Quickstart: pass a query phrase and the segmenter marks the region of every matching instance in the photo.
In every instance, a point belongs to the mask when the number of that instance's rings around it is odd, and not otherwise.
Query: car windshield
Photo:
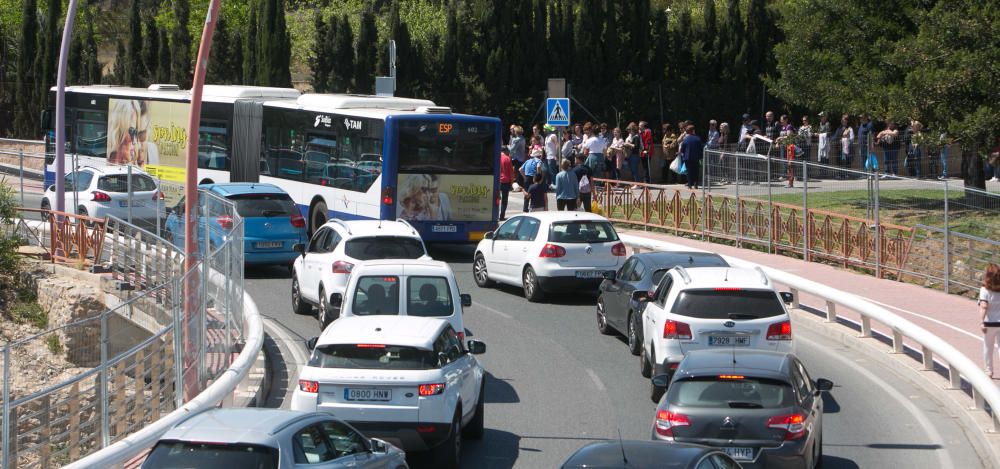
[[[278,449],[259,445],[241,444],[223,444],[165,441],[159,442],[143,463],[142,468],[163,469],[204,467],[223,467],[265,469],[276,469],[278,465]]]
[[[361,237],[349,239],[345,246],[345,254],[359,260],[390,259],[416,259],[422,257],[425,253],[424,247],[420,240],[415,238],[398,236],[378,236],[374,237]]]
[[[229,199],[235,201],[236,209],[239,215],[243,217],[263,217],[290,216],[298,212],[297,207],[288,194],[264,194],[260,194],[249,194],[230,196]]]
[[[618,241],[617,233],[609,222],[599,221],[572,221],[570,222],[556,222],[551,225],[548,239],[550,242],[569,243],[600,243]]]
[[[354,291],[351,313],[358,316],[377,315],[399,315],[399,278],[395,276],[363,276],[358,279]]]
[[[449,283],[445,277],[422,276],[410,276],[407,280],[407,315],[414,316],[433,317],[450,316],[454,313]]]
[[[116,174],[99,177],[98,182],[97,189],[106,192],[127,193],[129,189],[128,184],[128,174]],[[146,192],[156,190],[156,184],[154,180],[148,176],[141,174],[132,174],[132,185],[131,190],[134,192]]]
[[[686,407],[735,408],[776,408],[793,406],[793,393],[790,384],[778,380],[748,377],[733,379],[722,379],[716,376],[679,380],[672,383],[668,389],[667,401],[674,405]]]
[[[313,351],[307,366],[323,368],[364,369],[419,370],[433,369],[437,367],[437,360],[432,351],[420,349],[413,347],[377,344],[338,344],[332,345],[319,346]]]
[[[686,290],[681,292],[671,312],[683,316],[707,319],[752,319],[772,317],[783,315],[785,311],[777,294],[770,290],[748,290],[740,289],[721,288],[717,289],[700,289]]]

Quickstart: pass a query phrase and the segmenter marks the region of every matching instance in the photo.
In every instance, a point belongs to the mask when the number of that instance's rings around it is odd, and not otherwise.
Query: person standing
[[[743,142],[747,134],[752,134],[753,130],[751,123],[752,120],[750,114],[744,113],[742,116],[742,123],[739,134],[737,142]]]
[[[548,189],[543,173],[537,171],[532,179],[533,183],[528,188],[524,189],[525,195],[525,203],[528,208],[524,212],[534,212],[547,210],[547,195]]]
[[[585,138],[581,146],[581,153],[587,154],[586,164],[591,170],[594,176],[603,176],[605,171],[604,153],[605,149],[604,140],[594,134],[592,125],[589,122],[584,125],[584,132]]]
[[[820,120],[818,131],[818,161],[822,164],[829,164],[829,157],[831,130],[829,121],[825,112],[819,112]]]
[[[813,134],[813,131],[810,120],[808,116],[803,116],[801,120],[801,125],[798,130],[798,137],[797,141],[799,142],[804,160],[808,160],[811,150]]]
[[[706,147],[713,150],[718,149],[720,145],[719,140],[720,132],[718,129],[718,122],[714,119],[709,120],[709,125],[706,142]]]
[[[878,145],[883,148],[885,172],[880,179],[895,178],[898,174],[898,153],[900,145],[899,140],[899,132],[896,125],[892,120],[887,120],[887,128],[878,133],[875,140]]]
[[[992,262],[985,271],[982,285],[979,293],[978,304],[981,316],[982,325],[981,329],[984,334],[984,362],[986,374],[993,378],[993,364],[994,348],[997,344],[997,340],[1000,335],[1000,266]]]
[[[650,162],[653,156],[653,134],[646,121],[640,121],[638,127],[640,132],[642,147],[639,153],[640,158],[640,162],[642,166],[642,181],[646,183],[650,183]]]
[[[677,155],[678,147],[678,137],[670,123],[664,123],[662,127],[663,131],[663,136],[661,144],[664,158],[662,172],[662,182],[665,184],[671,184],[679,182],[678,175],[669,169],[671,164]]]
[[[523,130],[519,125],[513,124],[510,128],[510,140],[508,146],[513,166],[516,172],[516,181],[520,187],[525,187],[525,182],[520,172],[520,167],[526,162],[527,156],[524,139],[522,135]]]
[[[579,201],[583,208],[587,212],[591,212],[591,200],[592,184],[590,180],[592,173],[590,169],[585,163],[585,157],[581,154],[577,154],[575,158],[576,164],[572,170],[578,182],[579,196]]]
[[[572,164],[575,160],[575,146],[572,139],[573,134],[571,130],[567,129],[563,132],[563,141],[562,146],[560,152],[562,159],[569,160]]]
[[[922,131],[922,123],[916,120],[911,120],[911,124],[906,130],[904,139],[906,144],[906,168],[910,177],[922,178],[922,158],[924,147],[923,143],[924,137]]]
[[[553,185],[555,180],[555,176],[558,171],[560,151],[559,139],[554,127],[547,124],[542,128],[547,134],[544,141],[544,150],[546,159],[548,184]]]
[[[864,113],[859,116],[859,124],[856,132],[858,153],[861,162],[867,161],[868,153],[872,147],[874,134],[874,124],[867,113]]]
[[[557,204],[557,210],[575,211],[579,194],[579,183],[574,172],[570,170],[572,167],[568,160],[563,160],[561,164],[561,170],[556,177],[555,182],[555,189]]]
[[[641,137],[639,133],[639,128],[635,122],[630,122],[627,126],[628,135],[623,142],[624,153],[628,155],[626,159],[630,170],[632,174],[633,182],[643,182],[644,178],[641,172],[641,152],[643,148]],[[636,184],[632,189],[639,189]]]
[[[543,155],[542,150],[538,149],[531,154],[531,158],[522,165],[519,171],[524,181],[529,184],[533,182],[536,175],[544,175],[544,170],[541,168]],[[523,212],[528,212],[529,206],[529,199],[526,195],[523,206]],[[527,189],[527,186],[522,186],[522,189]]]
[[[613,139],[607,151],[609,157],[606,163],[610,162],[611,166],[612,179],[624,179],[621,173],[624,160],[626,161],[626,154],[625,140],[622,136],[620,128],[616,127],[613,130]],[[634,180],[637,174],[631,167],[631,161],[627,159],[631,177]]]
[[[501,201],[499,218],[501,221],[506,219],[505,215],[508,204],[509,194],[512,189],[512,185],[515,180],[515,173],[509,153],[509,149],[505,147],[501,150],[500,165],[500,195]]]
[[[679,150],[687,171],[687,181],[686,186],[690,189],[697,189],[700,183],[700,165],[704,148],[704,144],[700,137],[695,134],[695,127],[692,123],[686,126],[686,135],[680,145]]]

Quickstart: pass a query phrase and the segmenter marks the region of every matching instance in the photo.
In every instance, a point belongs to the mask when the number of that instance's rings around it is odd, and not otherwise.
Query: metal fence
[[[669,186],[612,181],[596,197],[611,220],[729,241],[815,261],[829,262],[862,270],[878,276],[908,281],[961,294],[978,291],[981,273],[990,262],[1000,262],[1000,241],[995,238],[1000,229],[1000,194],[963,187],[954,180],[924,180],[900,177],[883,178],[876,172],[823,164],[798,156],[791,159],[758,146],[755,153],[705,150],[700,191]]]
[[[114,218],[106,220],[102,251],[88,260],[102,276],[110,301],[107,310],[5,345],[2,350],[2,467],[48,467],[70,463],[104,448],[153,422],[184,404],[222,375],[242,348],[246,326],[243,308],[243,223],[231,202],[202,191],[199,198],[199,240],[205,240],[197,267],[185,273],[181,248],[153,232]],[[55,223],[19,220],[2,231],[19,235],[26,242],[47,248]],[[48,371],[33,368],[31,358],[42,354],[59,355],[69,366],[49,380]]]

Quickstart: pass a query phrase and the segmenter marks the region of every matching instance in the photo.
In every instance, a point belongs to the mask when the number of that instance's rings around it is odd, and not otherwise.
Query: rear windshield
[[[774,408],[787,407],[793,405],[793,391],[789,384],[781,381],[761,378],[725,379],[712,376],[675,381],[668,389],[668,401],[675,405],[689,407],[733,408]]]
[[[435,369],[438,361],[432,351],[403,346],[375,344],[345,344],[318,346],[310,358],[308,366],[323,368],[360,369],[417,370]]]
[[[128,174],[117,174],[113,175],[103,176],[98,179],[98,190],[108,192],[127,193],[129,189],[128,186]],[[131,190],[134,192],[144,192],[156,190],[156,184],[154,180],[148,176],[140,174],[132,174],[132,186]]]
[[[245,195],[232,196],[228,198],[234,201],[239,215],[243,217],[265,217],[290,216],[298,212],[298,208],[288,194],[247,194]]]
[[[751,290],[698,289],[682,291],[672,310],[672,313],[690,317],[709,319],[742,319],[746,320],[778,316],[785,314],[781,301],[776,293],[770,290]]]
[[[407,315],[413,316],[434,317],[451,316],[454,310],[452,302],[449,283],[445,277],[419,276],[410,276],[407,280]]]
[[[359,278],[354,292],[351,312],[355,315],[365,316],[370,315],[399,315],[399,278],[395,276],[364,276]]]
[[[618,237],[616,232],[613,227],[609,222],[599,221],[574,221],[570,222],[559,222],[553,223],[550,229],[548,239],[551,242],[568,243],[599,243],[617,241]]]
[[[257,469],[278,469],[278,449],[263,446],[246,444],[214,444],[166,441],[158,443],[142,465],[143,468],[162,469],[174,469],[204,467],[223,467]]]
[[[390,259],[417,259],[425,254],[424,247],[420,240],[408,237],[386,236],[361,237],[348,240],[345,246],[345,254],[359,260]]]

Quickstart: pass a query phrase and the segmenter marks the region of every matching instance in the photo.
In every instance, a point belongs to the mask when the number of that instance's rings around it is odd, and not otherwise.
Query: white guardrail
[[[783,271],[729,256],[723,256],[731,265],[743,267],[761,267],[771,280],[788,286],[795,296],[794,304],[798,305],[798,292],[805,292],[825,300],[827,304],[827,321],[836,322],[836,306],[840,305],[858,313],[862,316],[861,337],[871,337],[871,320],[882,324],[892,330],[892,345],[894,352],[904,352],[903,338],[908,338],[920,345],[925,370],[933,370],[935,358],[948,368],[948,375],[952,388],[960,389],[962,377],[972,386],[974,408],[985,411],[987,402],[992,412],[993,432],[1000,432],[1000,390],[976,363],[945,341],[923,328],[881,307],[862,298]],[[621,240],[634,248],[653,250],[698,250],[688,246],[649,239],[633,235],[620,235]]]
[[[238,385],[248,374],[255,361],[264,341],[263,324],[256,305],[248,293],[244,291],[244,314],[246,326],[245,336],[246,342],[241,352],[229,368],[201,393],[180,407],[148,426],[89,456],[63,467],[75,469],[120,467],[153,446],[163,434],[178,423],[196,414],[215,407],[236,389]],[[211,271],[210,282],[216,285],[223,285],[228,280],[219,272]]]

